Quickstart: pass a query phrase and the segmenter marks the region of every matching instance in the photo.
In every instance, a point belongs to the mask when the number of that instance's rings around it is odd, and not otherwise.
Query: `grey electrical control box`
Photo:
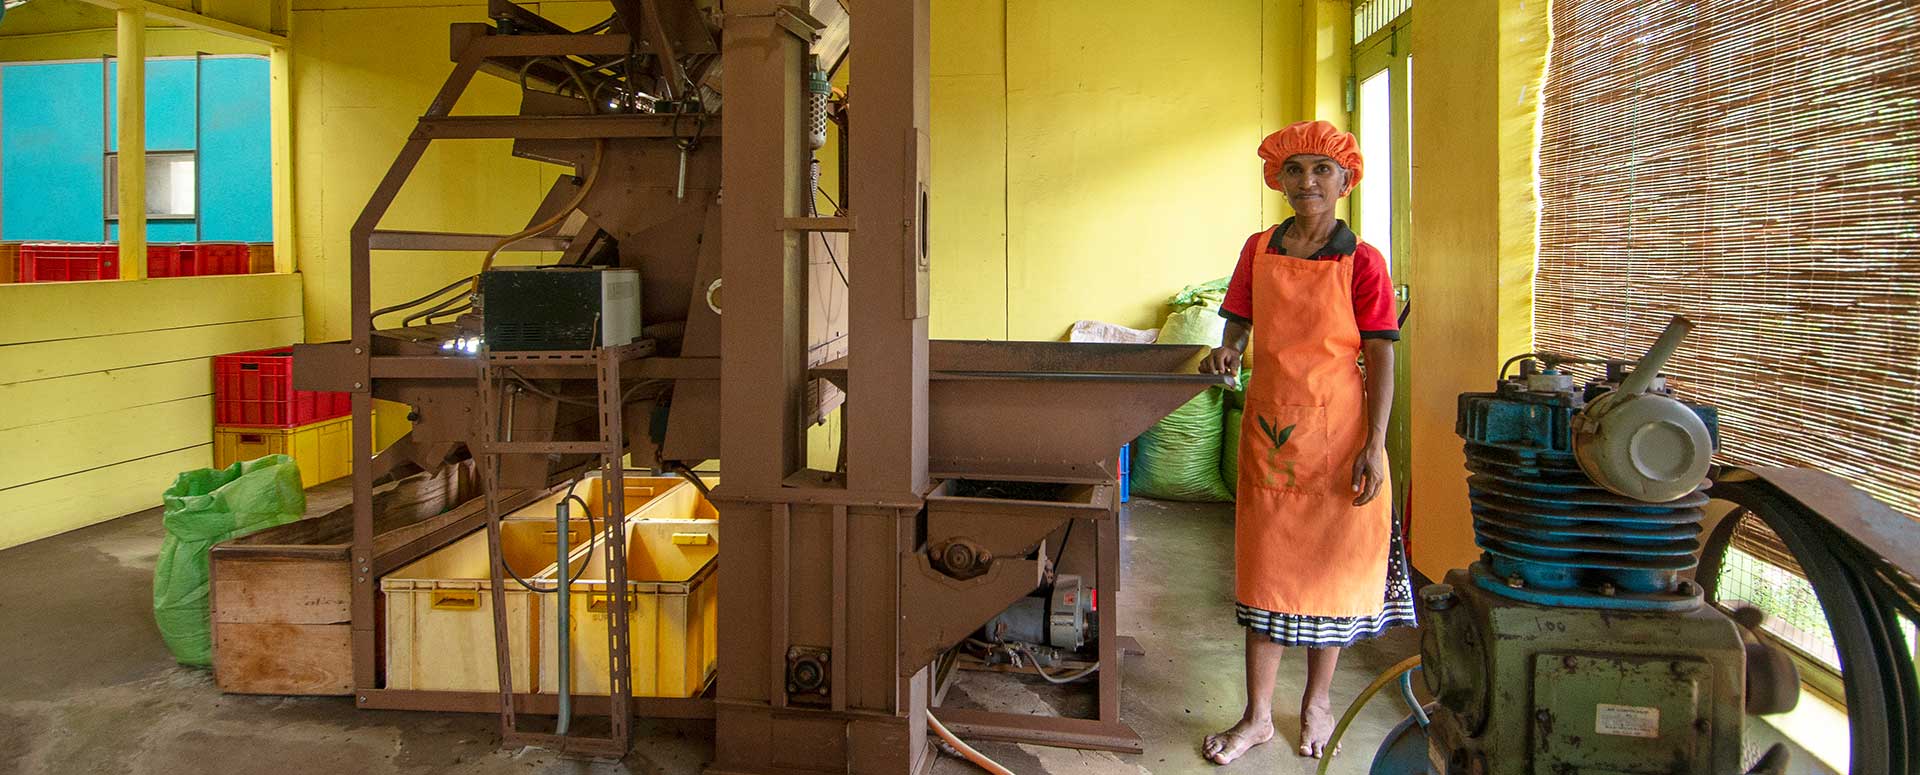
[[[640,337],[642,328],[641,283],[638,270],[579,267],[514,267],[489,270],[481,278],[481,294],[484,317],[484,343],[489,350],[501,352],[525,351],[581,350],[629,344]]]

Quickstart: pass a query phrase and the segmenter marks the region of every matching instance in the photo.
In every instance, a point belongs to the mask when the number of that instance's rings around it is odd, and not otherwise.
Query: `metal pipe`
[[[570,642],[569,553],[569,504],[565,499],[556,504],[557,603],[558,679],[558,715],[555,734],[562,737],[568,734],[571,717]]]
[[[1623,396],[1646,392],[1650,388],[1658,374],[1693,328],[1692,322],[1683,316],[1675,315],[1655,343],[1640,360],[1618,390]]]

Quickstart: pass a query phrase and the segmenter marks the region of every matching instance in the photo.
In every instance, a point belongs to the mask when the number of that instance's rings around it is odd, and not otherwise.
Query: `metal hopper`
[[[1204,346],[1041,342],[937,341],[929,342],[929,469],[933,477],[1068,482],[1111,482],[1117,474],[1113,467],[1118,448],[1208,387],[1231,384],[1228,376],[1198,373],[1199,364],[1210,349]],[[841,358],[814,369],[814,373],[846,390],[847,359]]]

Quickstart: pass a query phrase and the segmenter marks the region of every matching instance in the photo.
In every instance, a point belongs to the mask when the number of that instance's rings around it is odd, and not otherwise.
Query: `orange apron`
[[[1352,309],[1353,257],[1314,261],[1282,255],[1269,249],[1275,227],[1261,236],[1253,265],[1252,379],[1248,387],[1242,428],[1236,518],[1236,599],[1242,604],[1278,613],[1342,617],[1378,615],[1383,607],[1391,527],[1390,482],[1367,506],[1353,506],[1352,467],[1365,442],[1367,430],[1365,386],[1358,362],[1361,340]]]

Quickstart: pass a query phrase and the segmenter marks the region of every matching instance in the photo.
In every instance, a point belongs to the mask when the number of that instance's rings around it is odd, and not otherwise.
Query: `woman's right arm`
[[[1239,320],[1229,319],[1225,325],[1221,345],[1213,350],[1202,364],[1201,369],[1202,373],[1227,374],[1239,376],[1241,356],[1247,344],[1247,338],[1250,330],[1247,324]]]

